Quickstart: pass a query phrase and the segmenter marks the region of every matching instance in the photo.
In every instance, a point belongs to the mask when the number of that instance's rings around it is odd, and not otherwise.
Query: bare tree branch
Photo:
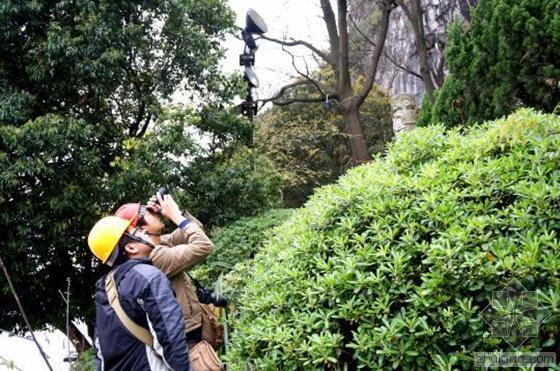
[[[329,99],[338,100],[339,98],[338,94],[334,92],[329,92],[320,90],[316,84],[317,82],[312,79],[302,79],[286,85],[281,88],[276,94],[269,98],[261,99],[256,100],[264,104],[270,102],[276,105],[282,105],[282,106],[297,102],[323,102],[328,95]],[[317,97],[296,97],[290,98],[283,100],[279,99],[290,90],[296,87],[304,85],[312,85],[318,90],[321,95]]]
[[[385,1],[382,6],[382,10],[381,21],[375,35],[375,43],[377,47],[371,58],[371,64],[369,68],[369,72],[367,79],[358,96],[358,105],[360,105],[364,102],[372,88],[374,83],[378,65],[384,46],[388,30],[390,13],[392,9],[392,5],[389,1]]]
[[[299,75],[312,83],[322,96],[325,96],[325,93],[326,87],[323,85],[318,81],[312,78],[309,73],[309,69],[307,63],[306,64],[306,73],[301,72],[297,66],[295,62],[295,58],[294,54],[287,50],[286,51],[282,45],[282,49],[291,56],[292,61],[292,65],[294,69]]]
[[[350,23],[351,21],[352,25],[357,32],[371,45],[372,45],[375,49],[376,45],[373,40],[364,33],[359,27],[352,16],[353,15],[349,15]]]
[[[398,63],[390,54],[390,53],[383,51],[383,56],[387,58],[394,66],[404,71],[405,72],[410,74],[422,80],[423,80],[423,77],[418,73]]]
[[[305,85],[312,85],[311,81],[305,80],[299,80],[292,83],[286,85],[281,88],[280,89],[276,94],[269,98],[263,99],[259,99],[258,101],[263,103],[272,102],[280,98],[285,94],[287,90],[300,86]]]
[[[303,46],[311,50],[327,63],[332,64],[333,62],[331,58],[326,54],[310,43],[302,40],[297,40],[291,39],[291,41],[282,40],[262,35],[261,34],[260,38],[288,47],[299,46]]]
[[[293,103],[316,103],[325,101],[325,97],[324,96],[320,96],[318,97],[299,97],[289,98],[285,100],[278,101],[274,101],[273,104],[279,106],[284,106],[289,105]],[[334,100],[338,100],[338,96],[336,95],[329,95],[329,99]]]

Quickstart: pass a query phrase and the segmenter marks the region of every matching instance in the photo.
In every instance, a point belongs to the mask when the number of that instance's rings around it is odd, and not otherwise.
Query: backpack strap
[[[107,274],[105,281],[105,287],[109,303],[117,315],[117,316],[125,328],[140,341],[153,349],[153,337],[147,329],[134,322],[124,311],[120,303],[117,287],[114,277],[114,270],[113,270]]]

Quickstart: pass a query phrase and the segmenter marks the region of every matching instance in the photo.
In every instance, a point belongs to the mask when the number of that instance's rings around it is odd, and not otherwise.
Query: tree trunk
[[[432,102],[434,101],[434,84],[432,79],[428,62],[428,55],[426,46],[425,33],[423,21],[423,15],[421,7],[420,0],[411,0],[412,16],[416,18],[415,20],[411,20],[414,30],[420,65],[420,70],[425,87],[426,92]]]
[[[363,134],[361,119],[359,113],[359,109],[356,97],[348,97],[341,102],[342,115],[345,123],[345,133],[349,136],[349,140],[352,153],[352,163],[354,167],[370,161],[370,157],[367,148]]]
[[[425,33],[423,21],[423,15],[420,0],[410,0],[410,8],[407,4],[405,0],[396,0],[395,2],[400,6],[411,23],[413,31],[418,54],[420,69],[426,93],[432,102],[434,101],[434,91],[435,89],[428,62],[428,55],[426,46]]]

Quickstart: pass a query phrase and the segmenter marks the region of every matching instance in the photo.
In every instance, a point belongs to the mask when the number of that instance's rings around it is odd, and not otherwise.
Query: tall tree
[[[0,253],[9,271],[32,325],[40,327],[48,323],[64,329],[65,306],[58,290],[65,291],[68,277],[71,281],[71,315],[92,320],[91,295],[99,270],[87,248],[86,235],[96,219],[110,212],[116,202],[143,199],[153,192],[149,187],[166,182],[182,185],[188,181],[186,169],[177,167],[183,158],[196,155],[198,147],[192,145],[188,127],[195,119],[187,117],[180,126],[149,134],[148,128],[158,117],[167,98],[180,87],[186,87],[207,101],[217,96],[226,98],[233,86],[219,72],[218,61],[223,52],[218,43],[233,25],[233,14],[224,0],[121,0],[87,0],[81,1],[59,0],[16,1],[5,0],[0,7],[0,226],[3,232]],[[2,278],[0,278],[0,328],[24,328],[22,319]]]
[[[71,114],[86,119],[105,120],[126,130],[130,136],[142,136],[159,111],[160,103],[181,87],[207,97],[225,82],[217,64],[224,52],[219,43],[233,24],[233,14],[223,0],[137,1],[86,0],[78,2],[63,0],[44,0],[29,2],[8,0],[4,2],[0,10],[0,80],[2,100],[18,103],[15,107],[2,106],[10,112],[15,110],[24,111],[16,120],[5,120],[11,124],[18,124],[48,113]]]
[[[326,85],[311,77],[309,73],[296,69],[301,77],[301,79],[283,87],[272,97],[262,100],[262,102],[272,102],[277,105],[285,105],[297,102],[321,102],[327,99],[335,100],[339,102],[340,111],[344,121],[344,130],[348,136],[351,149],[353,163],[357,165],[368,161],[370,157],[364,138],[362,124],[360,116],[360,108],[366,99],[374,84],[378,65],[387,33],[390,13],[393,5],[391,0],[379,0],[379,11],[378,26],[372,43],[376,48],[372,54],[364,84],[358,89],[353,81],[351,67],[349,61],[350,46],[349,39],[348,10],[347,0],[337,0],[337,15],[333,10],[330,0],[320,0],[323,17],[328,35],[330,48],[325,52],[308,42],[301,40],[284,40],[263,36],[267,40],[278,43],[286,47],[303,46],[311,50],[316,57],[324,62],[332,71],[335,78],[333,84]],[[304,85],[310,85],[316,90],[312,96],[292,96],[285,98],[285,94],[297,87]]]
[[[283,175],[286,180],[282,192],[285,207],[301,207],[317,187],[333,182],[348,169],[351,162],[351,151],[348,144],[348,138],[341,130],[344,124],[338,112],[338,101],[333,101],[329,110],[320,103],[304,103],[298,102],[285,106],[275,106],[262,115],[258,116],[255,132],[255,145],[260,151],[268,156]],[[391,109],[389,98],[384,92],[374,88],[362,106],[360,114],[363,126],[364,138],[369,153],[381,153],[393,134]],[[327,83],[333,79],[327,67],[312,75],[315,80]],[[286,96],[292,95],[303,96],[312,94],[313,87],[305,85],[296,88]],[[363,78],[357,78],[356,85],[363,83]]]
[[[435,88],[428,61],[428,53],[424,25],[424,18],[421,6],[421,0],[395,0],[395,3],[402,8],[412,27],[417,51],[422,79],[427,96],[433,103],[434,97],[434,92]]]

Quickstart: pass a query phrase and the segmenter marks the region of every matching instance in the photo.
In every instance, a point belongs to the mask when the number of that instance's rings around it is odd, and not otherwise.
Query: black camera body
[[[225,296],[214,293],[209,289],[201,287],[197,287],[196,292],[199,302],[203,304],[212,304],[217,307],[226,307],[228,304],[228,300]]]
[[[157,194],[158,192],[163,199],[163,196],[169,193],[166,187],[160,187],[156,193],[155,196],[156,196],[156,200],[155,203],[159,205],[159,201],[157,199]]]

